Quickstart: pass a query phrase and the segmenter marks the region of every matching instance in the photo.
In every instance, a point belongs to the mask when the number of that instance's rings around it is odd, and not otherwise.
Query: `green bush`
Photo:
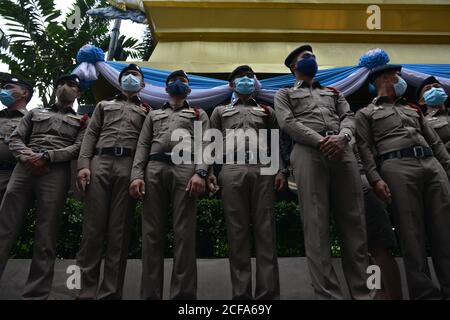
[[[199,258],[221,258],[226,257],[228,248],[225,221],[221,200],[214,198],[200,199],[198,210],[197,239],[197,253]],[[297,204],[293,202],[281,201],[276,204],[277,237],[278,253],[279,257],[304,256],[303,230]],[[83,203],[69,197],[63,212],[61,231],[57,246],[57,257],[63,259],[71,259],[75,258],[81,240],[83,213]],[[24,231],[12,253],[14,258],[30,258],[32,254],[32,248],[35,225],[35,210],[33,209],[26,214]],[[136,208],[132,231],[129,258],[141,258],[141,221],[142,205],[140,201]],[[169,258],[172,254],[173,236],[171,225],[171,215],[168,211],[167,236],[165,255]],[[333,227],[331,228],[332,252],[333,256],[340,256],[340,247]]]

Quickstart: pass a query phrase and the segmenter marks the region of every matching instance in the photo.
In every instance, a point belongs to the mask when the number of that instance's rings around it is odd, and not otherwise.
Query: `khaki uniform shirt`
[[[139,98],[135,97],[132,101],[128,101],[124,95],[120,94],[110,100],[99,102],[94,111],[88,127],[82,144],[78,161],[78,170],[85,168],[89,169],[91,160],[94,156],[97,148],[102,148],[121,147],[135,150],[140,133],[145,119],[151,108],[147,105],[141,102]]]
[[[250,129],[255,129],[258,137],[258,129],[268,129],[267,137],[270,138],[270,130],[279,128],[274,110],[270,107],[261,107],[254,99],[250,99],[245,105],[238,99],[232,104],[216,107],[211,116],[211,127],[221,131],[224,139],[223,141],[224,155],[227,154],[226,146],[227,140],[234,138],[234,150],[227,150],[233,154],[238,152],[239,141],[234,130],[239,129],[245,130]],[[246,139],[244,147],[248,150],[249,144],[248,139]],[[281,161],[281,155],[280,157],[280,166],[284,168],[284,161]],[[259,151],[267,154],[267,148],[270,146],[266,145],[266,150]],[[257,145],[258,149],[259,150],[264,146],[261,145]]]
[[[315,81],[310,87],[306,82],[298,81],[294,87],[280,89],[275,96],[275,110],[279,125],[295,142],[313,147],[317,147],[319,143],[324,137],[320,133],[328,131],[332,131],[336,134],[348,134],[353,137],[355,128],[354,119],[354,114],[344,96],[335,89],[321,86],[319,82]]]
[[[65,162],[70,161],[78,156],[87,121],[85,117],[77,115],[71,107],[60,110],[55,105],[50,108],[39,108],[33,109],[26,115],[22,119],[19,125],[11,136],[9,146],[12,153],[19,160],[24,161],[25,159],[22,155],[22,151],[29,150],[37,153],[41,152],[48,151],[51,162]]]
[[[418,110],[411,106],[403,99],[399,99],[393,103],[388,102],[385,97],[377,97],[366,107],[358,111],[356,118],[356,133],[359,152],[364,164],[368,180],[372,184],[381,179],[377,167],[377,157],[395,151],[416,146],[430,147],[447,172],[450,170],[450,157],[439,137],[424,118]]]
[[[137,148],[132,171],[131,181],[144,178],[144,172],[148,162],[149,156],[161,153],[171,154],[174,147],[178,145],[181,141],[172,141],[172,133],[177,129],[184,129],[188,134],[185,141],[192,146],[194,145],[194,125],[196,122],[204,135],[209,128],[209,118],[204,110],[191,108],[186,101],[184,106],[175,110],[167,103],[160,109],[151,111],[147,117],[142,129]],[[208,170],[208,165],[202,163],[196,165],[196,170]],[[202,142],[201,145],[204,151],[209,142]],[[203,136],[196,138],[203,140]],[[202,152],[199,150],[194,150],[194,152]]]
[[[14,164],[16,163],[16,160],[11,152],[9,148],[10,138],[13,132],[17,127],[22,119],[28,112],[25,108],[11,111],[6,109],[0,111],[0,162]]]
[[[448,152],[450,153],[450,116],[447,110],[444,111],[440,110],[436,110],[426,115],[425,119],[435,131],[436,131],[443,142]]]

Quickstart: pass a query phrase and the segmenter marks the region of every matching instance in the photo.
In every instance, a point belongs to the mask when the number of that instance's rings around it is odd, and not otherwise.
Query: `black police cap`
[[[379,76],[383,73],[387,71],[393,70],[397,71],[401,71],[402,70],[402,66],[401,65],[391,64],[383,64],[385,65],[381,65],[374,68],[370,71],[368,79],[370,83],[373,83],[376,79]]]
[[[167,86],[169,82],[173,79],[177,77],[182,77],[189,81],[189,80],[188,76],[184,70],[177,70],[168,75],[170,76],[168,76],[166,79],[166,86]]]
[[[144,75],[141,69],[138,65],[134,64],[130,64],[122,70],[119,75],[119,83],[120,83],[125,72],[130,71],[136,71],[140,73],[143,79],[144,77]]]
[[[243,65],[239,66],[232,71],[229,76],[228,81],[231,82],[240,74],[248,72],[254,73],[253,69],[250,66],[246,65]]]
[[[421,93],[424,87],[431,84],[440,84],[440,82],[433,76],[429,76],[431,77],[428,77],[420,83],[417,89],[416,93],[416,97],[417,101],[421,99]]]
[[[284,63],[287,68],[290,68],[291,64],[295,62],[299,55],[304,52],[307,51],[313,52],[313,50],[311,46],[309,45],[302,45],[291,52],[286,58]]]
[[[34,90],[33,85],[29,82],[25,80],[13,77],[11,77],[1,82],[1,87],[6,86],[4,85],[11,84],[18,85],[28,90],[29,94],[27,100],[28,103],[32,98]]]
[[[69,82],[76,85],[81,89],[81,81],[78,75],[74,74],[69,74],[71,75],[64,75],[59,78],[56,82],[55,84],[55,88],[62,82]]]

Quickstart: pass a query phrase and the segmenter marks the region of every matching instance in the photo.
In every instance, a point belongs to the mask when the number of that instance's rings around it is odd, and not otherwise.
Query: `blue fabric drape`
[[[326,86],[330,86],[349,77],[354,72],[365,67],[355,66],[348,66],[323,70],[319,70],[316,79]],[[424,65],[416,64],[403,64],[404,67],[414,71],[449,79],[450,79],[450,64],[428,64]],[[149,84],[161,87],[165,87],[165,81],[167,77],[172,71],[161,70],[143,67],[142,70],[144,74],[145,80]],[[260,81],[264,89],[277,90],[281,88],[291,86],[294,82],[294,78],[292,74],[288,74],[265,79]],[[190,85],[192,89],[207,89],[227,84],[227,81],[195,75],[190,75]],[[126,65],[125,63],[115,62],[108,62],[106,63],[118,71],[122,70]]]
[[[162,70],[144,67],[140,69],[142,70],[144,74],[145,82],[156,86],[165,87],[165,83],[167,76],[173,71]],[[228,83],[227,81],[211,78],[193,75],[189,75],[190,85],[191,89],[207,89],[218,86],[223,85]],[[116,62],[111,62],[109,61],[106,63],[118,71],[120,71],[128,64]]]

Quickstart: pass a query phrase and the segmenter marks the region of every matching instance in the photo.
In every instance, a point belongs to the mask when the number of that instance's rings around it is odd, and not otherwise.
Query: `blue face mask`
[[[235,87],[235,91],[239,94],[248,95],[252,94],[255,90],[255,80],[246,76],[244,77],[238,78],[234,80]]]
[[[177,80],[173,82],[168,84],[166,90],[167,88],[167,92],[170,96],[177,97],[185,97],[188,95],[189,91],[189,86],[180,80]]]
[[[394,84],[394,88],[396,96],[399,97],[403,96],[405,93],[407,89],[407,84],[405,80],[401,77],[397,75],[398,81],[398,82]]]
[[[13,95],[11,91],[2,89],[1,91],[0,89],[0,99],[1,103],[8,107],[13,105],[17,100]]]
[[[443,88],[438,88],[434,87],[424,93],[423,98],[426,105],[431,106],[439,106],[443,104],[444,104],[448,97],[446,93]]]
[[[296,66],[296,70],[301,73],[309,77],[314,78],[318,71],[318,66],[316,61],[314,57],[310,57],[297,61]]]
[[[124,75],[122,79],[121,86],[122,90],[128,92],[137,92],[141,90],[141,79],[131,74],[125,76]]]

